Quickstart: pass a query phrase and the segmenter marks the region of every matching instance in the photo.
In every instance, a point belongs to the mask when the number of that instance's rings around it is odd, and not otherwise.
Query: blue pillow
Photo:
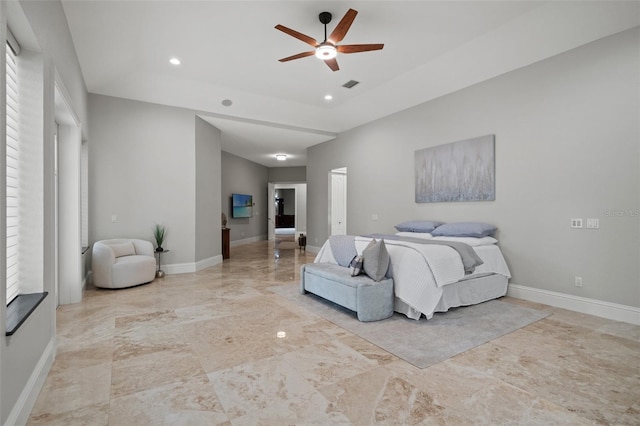
[[[400,232],[410,232],[429,233],[439,226],[445,222],[434,221],[417,220],[413,221],[406,221],[399,224],[394,227]]]
[[[463,237],[477,237],[479,238],[493,235],[497,229],[495,226],[490,224],[477,222],[455,222],[453,223],[449,223],[439,226],[430,233],[434,236]]]

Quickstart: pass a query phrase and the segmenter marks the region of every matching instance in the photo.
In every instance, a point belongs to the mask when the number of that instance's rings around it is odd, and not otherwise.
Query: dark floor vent
[[[355,85],[359,84],[359,82],[354,80],[351,80],[342,85],[344,86],[343,87],[350,89],[354,87]]]

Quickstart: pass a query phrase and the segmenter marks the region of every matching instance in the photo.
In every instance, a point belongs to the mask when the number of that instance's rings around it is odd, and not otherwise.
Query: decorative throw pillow
[[[349,267],[351,261],[357,254],[355,243],[355,237],[352,235],[334,235],[329,237],[329,241],[331,251],[335,259],[340,266]]]
[[[436,221],[416,220],[412,221],[406,221],[394,226],[400,232],[412,232],[429,233],[437,227],[443,224],[444,222]]]
[[[114,253],[115,257],[120,257],[132,255],[135,255],[135,248],[132,242],[130,241],[125,243],[113,244],[109,244]]]
[[[381,281],[385,276],[390,262],[390,258],[383,240],[376,241],[374,238],[363,251],[362,255],[363,257],[363,267],[365,272],[370,278],[376,282]]]
[[[352,275],[354,277],[359,275],[362,273],[363,265],[363,256],[359,255],[356,255],[352,260],[349,265],[351,273],[351,277]]]
[[[479,238],[493,235],[497,229],[494,225],[478,222],[456,222],[454,223],[448,223],[440,226],[431,232],[434,237],[438,236],[461,237],[475,237]]]

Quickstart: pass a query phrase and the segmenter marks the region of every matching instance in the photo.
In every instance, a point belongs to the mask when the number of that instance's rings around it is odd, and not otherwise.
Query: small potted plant
[[[164,225],[162,225],[156,224],[154,227],[153,232],[155,240],[157,245],[156,252],[160,252],[164,251],[163,247],[162,246],[166,232],[166,229]]]

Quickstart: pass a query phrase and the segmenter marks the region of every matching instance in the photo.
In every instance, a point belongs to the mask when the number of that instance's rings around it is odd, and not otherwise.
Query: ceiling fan
[[[315,48],[315,50],[304,52],[284,58],[279,60],[281,63],[314,55],[325,62],[333,71],[338,71],[339,67],[336,59],[337,53],[343,53],[347,54],[377,50],[383,49],[384,44],[363,44],[337,45],[342,41],[354,20],[358,12],[353,9],[349,9],[328,38],[327,36],[327,24],[331,23],[332,14],[328,12],[323,12],[319,14],[319,20],[324,26],[325,40],[319,44],[316,39],[281,25],[276,25],[275,28],[304,42]]]

